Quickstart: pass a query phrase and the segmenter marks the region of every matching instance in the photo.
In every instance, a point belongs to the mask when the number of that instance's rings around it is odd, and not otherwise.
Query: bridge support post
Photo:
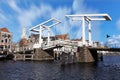
[[[99,61],[103,61],[103,53],[97,53],[97,60]]]
[[[77,58],[77,62],[94,62],[95,60],[93,56],[89,50],[86,46],[82,46],[84,47],[78,47],[79,49],[78,48]]]
[[[23,60],[25,61],[25,53],[23,56]]]
[[[100,60],[103,61],[103,53],[101,53]]]
[[[92,39],[91,26],[91,21],[89,21],[88,24],[88,32],[89,42],[89,46],[92,46]]]
[[[82,44],[85,45],[85,19],[83,15],[82,20]]]
[[[47,46],[50,46],[50,31],[48,27],[48,37],[47,42]]]
[[[15,53],[14,56],[14,61],[16,61],[17,57]]]
[[[39,34],[39,46],[41,49],[41,45],[42,39],[41,41],[42,37],[42,30],[40,29],[42,29],[40,25]]]

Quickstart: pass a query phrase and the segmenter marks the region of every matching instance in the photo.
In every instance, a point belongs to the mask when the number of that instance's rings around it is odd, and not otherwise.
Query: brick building
[[[12,40],[12,34],[5,26],[4,28],[0,28],[0,49],[3,50],[8,49],[6,50],[11,50]]]

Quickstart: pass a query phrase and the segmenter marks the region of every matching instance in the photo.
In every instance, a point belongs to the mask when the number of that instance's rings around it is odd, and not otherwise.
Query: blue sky
[[[93,37],[92,37],[94,41],[106,42],[106,36],[108,33],[111,37],[110,40],[112,40],[116,38],[120,42],[120,20],[120,0],[0,0],[0,27],[7,27],[13,34],[13,41],[17,42],[18,41],[20,40],[23,26],[24,27],[27,27],[27,35],[29,35],[29,31],[28,29],[36,25],[53,17],[58,19],[62,21],[62,23],[56,26],[51,29],[51,35],[59,34],[63,34],[67,33],[69,34],[71,38],[81,38],[81,22],[77,21],[72,21],[68,19],[66,19],[65,15],[68,14],[72,14],[95,13],[107,13],[111,16],[112,20],[113,21],[96,21],[92,22],[92,31]]]

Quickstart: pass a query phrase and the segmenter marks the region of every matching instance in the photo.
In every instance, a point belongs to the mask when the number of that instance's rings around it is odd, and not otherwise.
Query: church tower
[[[26,31],[26,27],[23,27],[22,32],[21,38],[24,39],[22,38],[27,38]]]
[[[22,32],[21,39],[19,43],[19,47],[24,47],[24,48],[28,46],[28,42],[26,32],[26,27],[23,27]]]

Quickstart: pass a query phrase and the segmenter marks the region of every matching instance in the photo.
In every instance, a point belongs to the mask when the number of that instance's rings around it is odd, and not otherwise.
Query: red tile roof
[[[5,28],[0,28],[0,31],[7,32],[11,33],[10,32],[7,28],[3,27]]]
[[[69,39],[69,35],[67,34],[60,34],[62,35],[58,35],[54,36],[58,39],[60,39],[64,40]]]

